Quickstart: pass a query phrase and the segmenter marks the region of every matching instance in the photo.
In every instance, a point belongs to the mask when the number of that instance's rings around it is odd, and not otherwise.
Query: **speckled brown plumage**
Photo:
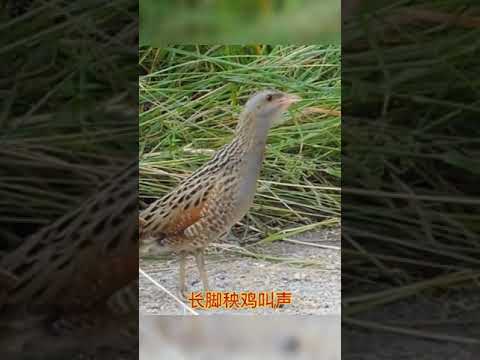
[[[83,203],[59,219],[23,241],[20,246],[0,258],[0,294],[0,348],[7,353],[40,353],[49,358],[58,353],[65,354],[60,358],[72,358],[70,351],[76,354],[94,354],[107,348],[114,352],[118,350],[136,349],[138,318],[138,237],[136,220],[137,206],[138,162],[133,161],[107,180]]]
[[[136,252],[138,248],[137,225],[130,220],[137,210],[136,184],[138,177],[137,163],[133,162],[123,169],[79,207],[25,240],[21,246],[0,259],[0,268],[18,279],[16,284],[9,289],[6,304],[19,304],[23,302],[45,306],[50,304],[67,308],[80,307],[88,307],[107,298],[119,289],[135,279],[138,272],[138,257]]]
[[[168,247],[180,254],[180,293],[185,294],[185,258],[187,254],[194,254],[205,290],[209,289],[204,264],[203,252],[207,245],[226,234],[246,213],[252,204],[264,155],[268,130],[291,104],[299,100],[299,97],[272,90],[267,90],[256,94],[250,98],[241,114],[233,140],[216,152],[213,158],[180,183],[176,188],[140,213],[140,228],[139,233],[145,253],[155,248]]]

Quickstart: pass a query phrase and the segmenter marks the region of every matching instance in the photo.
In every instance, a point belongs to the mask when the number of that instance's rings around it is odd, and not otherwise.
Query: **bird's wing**
[[[149,237],[157,239],[168,236],[181,235],[186,229],[200,221],[205,215],[209,207],[211,207],[217,197],[219,189],[217,185],[217,176],[211,176],[204,179],[197,179],[197,181],[192,181],[188,179],[173,191],[162,198],[153,203],[145,210],[140,215],[139,223],[141,228],[140,231],[143,237]]]

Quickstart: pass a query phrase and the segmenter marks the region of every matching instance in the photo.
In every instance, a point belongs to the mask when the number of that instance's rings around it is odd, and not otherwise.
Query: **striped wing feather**
[[[175,190],[168,194],[163,198],[155,202],[148,208],[141,213],[139,221],[142,227],[141,232],[144,237],[160,238],[171,236],[183,235],[186,229],[199,222],[208,214],[208,210],[214,205],[218,188],[216,185],[216,177],[212,177],[205,181],[201,181],[198,185],[191,187],[188,182],[181,185]]]

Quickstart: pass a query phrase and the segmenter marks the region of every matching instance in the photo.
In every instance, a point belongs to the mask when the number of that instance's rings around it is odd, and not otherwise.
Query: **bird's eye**
[[[270,100],[271,102],[273,97],[272,94],[269,94],[268,96],[267,94],[266,100],[270,102]]]

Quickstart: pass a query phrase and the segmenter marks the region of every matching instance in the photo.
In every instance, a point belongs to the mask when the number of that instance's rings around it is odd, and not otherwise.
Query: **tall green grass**
[[[478,8],[466,6],[469,2],[445,1],[433,2],[419,0],[391,2],[378,1],[370,7],[362,3],[357,14],[345,24],[343,35],[343,101],[344,121],[349,125],[344,128],[343,163],[342,250],[343,314],[358,318],[368,311],[376,310],[388,314],[381,306],[405,299],[432,298],[468,288],[477,292],[480,260],[480,194],[478,184],[480,163],[478,118],[480,114],[479,77],[480,34]],[[449,313],[442,321],[446,322],[458,315]],[[418,336],[413,330],[401,329],[408,333]]]
[[[153,0],[140,0],[140,44],[148,46],[161,46],[168,43],[187,44],[211,44],[224,43],[242,44],[251,42],[299,44],[340,42],[340,1],[334,0],[249,0],[235,1],[213,0],[190,0],[186,1],[170,0],[157,1]]]
[[[340,93],[340,47],[335,45],[295,46],[259,46],[177,46],[162,48],[143,48],[140,52],[140,65],[145,74],[140,78],[140,141],[140,197],[144,200],[160,197],[209,159],[214,151],[231,140],[239,112],[250,95],[256,91],[267,88],[274,88],[300,95],[304,100],[286,115],[286,122],[270,131],[266,158],[254,205],[248,216],[248,230],[263,237],[269,234],[282,234],[285,229],[305,230],[338,223],[340,214]]]
[[[84,200],[102,180],[107,178],[125,156],[136,153],[137,128],[135,107],[137,94],[137,52],[135,16],[139,5],[131,0],[117,0],[102,4],[55,1],[43,2],[35,1],[17,16],[12,16],[2,7],[1,20],[0,54],[3,65],[0,70],[1,96],[0,123],[0,224],[0,250],[18,243],[42,226],[50,223]]]

